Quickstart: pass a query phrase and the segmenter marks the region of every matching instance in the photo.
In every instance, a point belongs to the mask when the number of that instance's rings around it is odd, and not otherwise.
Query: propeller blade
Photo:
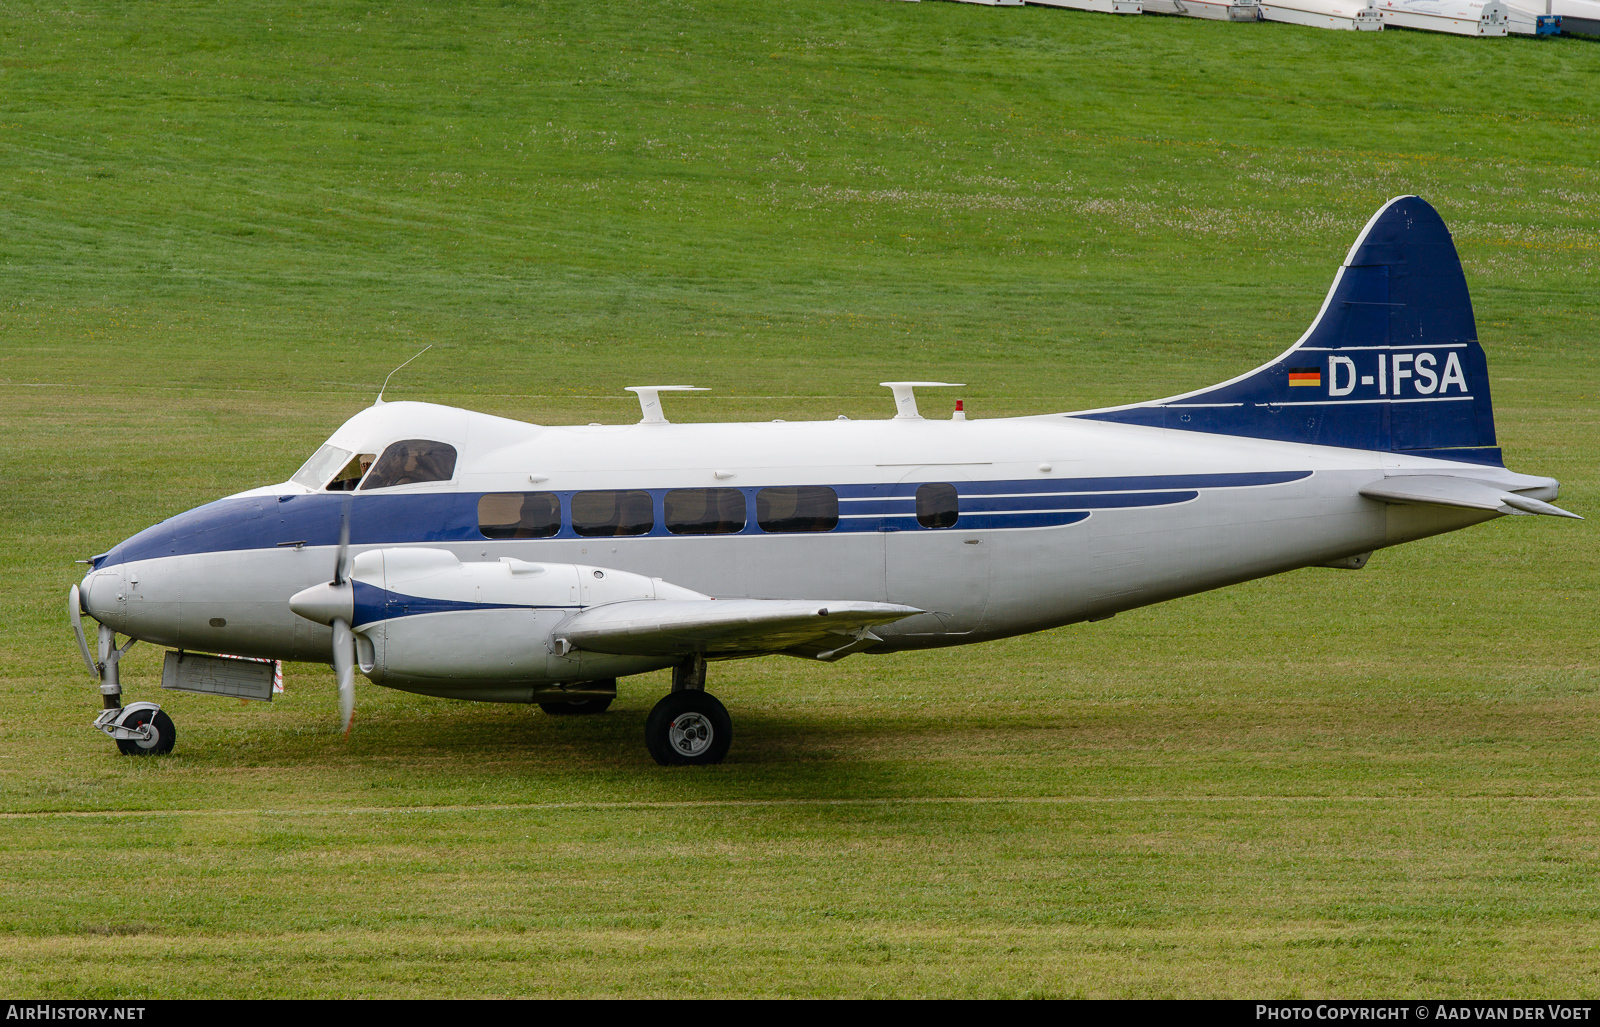
[[[342,618],[332,620],[333,638],[332,652],[334,669],[337,676],[341,716],[344,733],[348,736],[353,723],[354,701],[354,682],[356,655],[355,640],[349,624]]]
[[[342,585],[349,580],[350,572],[349,549],[350,527],[350,505],[348,499],[343,505],[341,512],[340,530],[334,577],[331,583],[337,586]]]
[[[90,653],[83,627],[80,612],[81,601],[79,587],[75,584],[70,588],[68,605],[70,622],[75,634],[84,661],[92,680],[99,682],[101,678],[101,671]]]

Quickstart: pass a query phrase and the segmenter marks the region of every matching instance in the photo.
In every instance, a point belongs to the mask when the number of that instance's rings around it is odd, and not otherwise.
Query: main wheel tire
[[[671,693],[655,705],[646,721],[646,745],[653,758],[661,765],[708,765],[718,763],[725,757],[732,739],[731,718],[723,705],[713,696],[701,690],[685,690]]]
[[[164,711],[144,709],[132,713],[124,722],[124,726],[137,727],[149,724],[153,729],[153,735],[149,740],[129,739],[118,739],[116,743],[121,753],[128,755],[163,755],[171,752],[174,747],[176,735],[174,723]]]
[[[566,702],[542,702],[538,704],[545,713],[552,716],[597,714],[603,712],[614,702],[614,697],[609,697],[577,700]]]

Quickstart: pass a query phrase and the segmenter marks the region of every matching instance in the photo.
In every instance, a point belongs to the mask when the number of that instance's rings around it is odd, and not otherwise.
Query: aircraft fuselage
[[[124,542],[101,559],[82,584],[87,612],[121,633],[174,648],[290,660],[326,660],[330,629],[292,613],[289,597],[329,578],[341,510],[349,508],[352,551],[413,546],[449,550],[465,563],[503,559],[593,565],[653,577],[718,598],[854,599],[910,605],[926,612],[879,628],[878,652],[955,645],[1046,629],[1309,565],[1325,564],[1492,518],[1494,512],[1374,502],[1358,491],[1387,474],[1463,468],[1455,462],[1050,416],[970,421],[921,420],[539,427],[427,404],[395,403],[365,411],[329,440],[348,450],[375,449],[396,434],[448,437],[462,452],[453,480],[364,492],[328,493],[292,483],[257,489],[178,515]],[[756,509],[764,489],[823,486],[837,494],[838,521],[830,530],[766,531]],[[571,514],[575,495],[606,491],[642,491],[650,496],[649,528],[637,535],[579,536]],[[561,525],[549,538],[491,538],[479,522],[483,496],[554,495]],[[695,489],[734,490],[745,521],[739,531],[675,535],[665,513],[667,493]],[[916,517],[919,486],[953,486],[959,508],[952,524],[926,528]],[[1554,483],[1487,466],[1470,472],[1524,490]],[[594,676],[597,664],[553,660],[545,672],[553,679]],[[668,661],[609,658],[619,673],[665,665]]]

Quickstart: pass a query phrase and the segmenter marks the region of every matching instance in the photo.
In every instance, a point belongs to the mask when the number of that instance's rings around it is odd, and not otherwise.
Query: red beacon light
[[[962,421],[966,420],[966,415],[964,409],[964,401],[958,399],[955,405],[955,409],[952,416],[952,420],[958,421]]]

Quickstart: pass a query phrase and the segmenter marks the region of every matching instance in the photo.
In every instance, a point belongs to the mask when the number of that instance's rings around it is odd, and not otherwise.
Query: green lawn
[[[1310,570],[1037,636],[930,654],[717,665],[710,685],[735,715],[734,749],[719,768],[657,768],[642,749],[642,724],[666,677],[629,679],[604,718],[548,718],[534,708],[451,703],[359,685],[355,734],[340,737],[331,672],[299,664],[271,706],[157,692],[160,651],[137,646],[123,667],[131,698],[160,698],[179,725],[169,759],[129,760],[87,726],[99,704],[70,640],[63,604],[81,559],[176,511],[287,475],[413,351],[434,345],[388,392],[548,423],[634,419],[627,383],[681,380],[715,390],[670,400],[679,421],[889,415],[885,378],[961,380],[974,417],[1060,410],[1164,394],[1220,380],[1275,355],[1309,323],[1353,235],[1385,198],[1414,191],[1438,206],[1457,237],[1492,365],[1500,437],[1512,468],[1562,478],[1564,507],[1600,514],[1600,41],[1328,32],[1289,26],[869,0],[573,0],[491,5],[7,3],[0,8],[0,992],[18,995],[1594,995],[1600,992],[1600,566],[1591,523],[1517,517],[1379,555],[1361,573]]]

